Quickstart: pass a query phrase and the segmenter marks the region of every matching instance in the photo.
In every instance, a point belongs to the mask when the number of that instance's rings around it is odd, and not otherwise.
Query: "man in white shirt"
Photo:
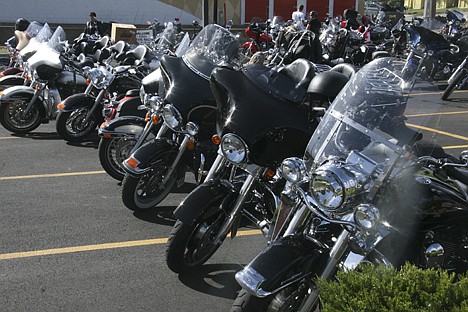
[[[304,8],[304,5],[301,4],[298,8],[297,10],[292,13],[292,19],[294,23],[294,24],[298,30],[303,30],[304,28],[304,24],[305,16],[303,12],[302,12]]]

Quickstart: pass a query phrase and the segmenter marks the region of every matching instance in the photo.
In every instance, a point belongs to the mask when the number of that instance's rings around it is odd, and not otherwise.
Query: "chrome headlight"
[[[354,219],[356,223],[357,224],[362,228],[369,230],[376,227],[377,223],[379,222],[380,218],[379,210],[374,206],[369,204],[362,204],[358,206],[354,212]]]
[[[103,67],[99,67],[101,68],[93,68],[88,71],[88,77],[95,87],[102,89],[106,88],[110,85],[113,80],[114,76],[106,69]]]
[[[364,192],[367,184],[367,175],[361,167],[350,164],[342,163],[338,161],[331,161],[316,169],[311,180],[310,187],[310,192],[320,206],[325,210],[336,213],[349,213],[347,203],[353,201],[359,195]]]
[[[283,161],[281,167],[281,172],[283,177],[288,181],[292,183],[296,183],[302,180],[305,176],[306,172],[306,168],[304,163],[302,159],[295,157],[291,157],[284,160]]]
[[[181,127],[183,120],[182,116],[181,115],[177,109],[172,105],[168,104],[164,106],[163,113],[164,122],[166,123],[168,127],[175,131],[181,131]]]
[[[230,133],[223,136],[221,142],[221,150],[224,156],[231,162],[235,164],[239,164],[245,161],[247,157],[248,151],[247,146],[242,139],[238,136],[234,134]]]
[[[422,44],[423,43],[419,43],[417,44],[416,44],[415,48],[417,52],[423,54],[421,53],[425,53],[427,48],[426,45]]]

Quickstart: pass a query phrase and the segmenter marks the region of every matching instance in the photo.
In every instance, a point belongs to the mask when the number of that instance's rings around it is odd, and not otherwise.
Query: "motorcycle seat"
[[[95,42],[93,48],[93,52],[95,52],[100,49],[104,48],[108,45],[110,41],[110,37],[108,36],[103,36],[102,38],[96,41]]]
[[[332,71],[335,71],[343,74],[349,79],[356,73],[356,69],[352,64],[344,63],[340,63],[331,68]]]
[[[300,58],[285,66],[278,69],[278,73],[282,74],[293,80],[296,84],[296,88],[302,88],[307,89],[307,87],[315,75],[315,67],[310,61]]]
[[[140,95],[140,90],[138,89],[132,89],[128,90],[125,94],[125,96],[131,97],[135,97]]]

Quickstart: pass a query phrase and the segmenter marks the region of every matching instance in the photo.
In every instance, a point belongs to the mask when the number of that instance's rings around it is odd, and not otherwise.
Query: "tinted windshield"
[[[429,123],[437,123],[441,107],[440,102],[440,93],[434,85],[427,82],[415,82],[403,80],[401,73],[404,63],[392,58],[382,58],[369,63],[356,74],[340,93],[332,104],[309,142],[305,156],[308,169],[315,168],[331,156],[345,159],[351,151],[370,153],[378,149],[376,153],[381,158],[376,160],[377,163],[385,162],[392,154],[396,155],[403,153],[403,145],[411,143],[420,138],[418,130],[424,128]],[[437,140],[436,136],[424,138],[428,140]],[[381,153],[382,149],[386,149],[386,153]]]
[[[214,66],[233,64],[238,60],[238,56],[240,45],[238,39],[230,32],[226,29],[216,24],[211,24],[203,28],[193,40],[189,48],[183,58],[189,67],[209,77]]]

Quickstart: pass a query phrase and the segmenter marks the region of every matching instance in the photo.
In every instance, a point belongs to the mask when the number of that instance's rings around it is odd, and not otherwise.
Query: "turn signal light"
[[[149,113],[146,113],[145,117],[145,121],[148,122],[149,120]]]
[[[189,150],[193,150],[195,147],[195,143],[191,140],[190,139],[187,143],[186,149],[187,148]]]
[[[59,103],[57,106],[57,107],[59,110],[63,110],[65,107],[66,106],[62,103]]]
[[[212,141],[215,145],[219,145],[221,142],[221,138],[216,134],[212,136]]]
[[[157,124],[156,125],[160,123],[160,120],[158,116],[156,115],[152,115],[151,119],[152,119],[153,124]]]
[[[90,85],[91,81],[90,79],[86,79],[86,85]]]
[[[267,180],[271,180],[275,175],[276,174],[275,170],[271,169],[272,168],[267,168],[264,173],[264,175]]]
[[[130,167],[134,169],[139,165],[140,161],[139,161],[136,159],[132,157],[129,158],[125,161]]]

